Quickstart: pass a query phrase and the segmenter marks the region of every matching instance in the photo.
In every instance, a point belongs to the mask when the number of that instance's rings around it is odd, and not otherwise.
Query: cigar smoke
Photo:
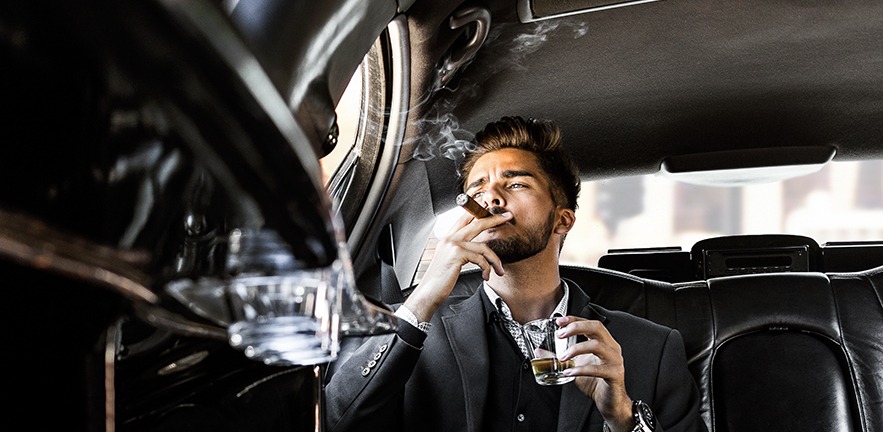
[[[586,23],[563,20],[538,22],[531,25],[523,25],[527,30],[509,38],[501,38],[514,24],[503,23],[492,26],[482,52],[494,53],[482,56],[481,68],[471,74],[469,79],[456,80],[456,87],[432,87],[418,104],[432,100],[432,105],[421,119],[414,120],[414,124],[420,132],[415,139],[415,149],[413,156],[416,160],[426,161],[439,156],[458,162],[462,160],[465,154],[474,150],[473,140],[474,133],[461,129],[459,121],[452,113],[456,107],[482,97],[482,85],[491,77],[504,70],[524,70],[522,63],[524,58],[540,49],[549,39],[553,33],[565,35],[568,30],[575,40],[588,34]],[[446,92],[444,96],[436,98],[432,96]]]

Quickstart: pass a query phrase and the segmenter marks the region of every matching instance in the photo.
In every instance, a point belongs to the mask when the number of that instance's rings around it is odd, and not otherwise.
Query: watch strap
[[[651,432],[655,430],[656,422],[655,416],[649,406],[641,400],[634,400],[632,406],[632,412],[635,422],[635,426],[632,430],[632,432]]]

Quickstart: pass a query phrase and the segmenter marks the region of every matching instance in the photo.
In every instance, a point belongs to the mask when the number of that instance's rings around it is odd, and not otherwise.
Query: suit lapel
[[[488,363],[489,353],[484,329],[486,317],[479,288],[476,293],[466,300],[451,307],[450,312],[441,318],[464,384],[464,394],[466,401],[468,431],[478,432],[481,427],[487,394],[489,364]]]

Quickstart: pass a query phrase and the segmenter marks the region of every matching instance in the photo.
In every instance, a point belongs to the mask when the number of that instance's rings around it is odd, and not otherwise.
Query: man
[[[564,282],[559,275],[559,254],[565,237],[573,226],[580,187],[579,173],[564,153],[558,128],[552,123],[506,116],[475,135],[476,150],[465,157],[460,174],[462,190],[491,211],[492,216],[479,219],[465,213],[438,243],[435,255],[422,280],[396,312],[402,319],[396,334],[372,337],[339,367],[326,388],[326,427],[328,431],[522,431],[705,431],[699,412],[699,393],[687,369],[683,342],[678,332],[637,317],[593,305],[579,287]],[[579,334],[578,342],[560,360],[573,360],[576,366],[566,371],[577,379],[558,387],[535,384],[519,326],[527,321],[556,315],[561,338]],[[463,266],[469,262],[480,266],[484,283],[470,296],[450,296]]]

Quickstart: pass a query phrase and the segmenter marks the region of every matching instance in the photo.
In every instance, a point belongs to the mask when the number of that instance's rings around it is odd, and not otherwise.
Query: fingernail
[[[505,212],[500,214],[505,217],[510,217],[512,216],[511,212]]]

